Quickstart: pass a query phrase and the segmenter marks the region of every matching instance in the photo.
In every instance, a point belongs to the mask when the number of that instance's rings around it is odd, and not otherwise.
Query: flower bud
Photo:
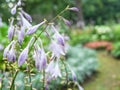
[[[32,22],[32,20],[31,16],[27,13],[25,11],[21,10],[22,13],[28,21]]]
[[[70,7],[72,8],[68,8],[68,10],[74,11],[78,12],[80,10],[76,7]]]
[[[11,13],[12,15],[16,14],[16,11],[17,5],[16,5],[11,9]]]
[[[46,20],[42,22],[41,23],[31,27],[27,30],[26,34],[29,35],[35,33],[38,28],[46,22]]]
[[[18,6],[21,6],[21,0],[19,0],[17,3]]]
[[[68,20],[64,18],[63,19],[64,23],[68,26],[70,27],[71,26],[71,22]]]
[[[10,25],[8,31],[8,36],[9,40],[13,40],[12,39],[14,35],[14,28],[13,24],[14,20],[13,17],[10,23]]]
[[[28,29],[29,28],[32,26],[24,17],[21,12],[20,14],[19,12],[20,17],[22,21],[22,26]]]
[[[29,49],[28,45],[21,53],[19,57],[18,58],[18,65],[20,66],[25,63],[25,62],[28,57],[28,50],[29,52],[28,48]]]
[[[25,28],[23,27],[21,27],[21,29],[18,33],[18,40],[20,45],[21,45],[24,39],[25,33]]]

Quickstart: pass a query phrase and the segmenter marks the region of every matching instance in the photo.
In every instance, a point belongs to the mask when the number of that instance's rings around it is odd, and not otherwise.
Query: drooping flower
[[[53,38],[56,39],[59,44],[63,46],[65,45],[65,41],[63,36],[61,35],[60,34],[56,28],[52,25],[52,30],[53,28],[54,32]]]
[[[0,16],[0,27],[3,26],[2,18]]]
[[[52,77],[57,78],[57,77],[61,77],[62,76],[60,70],[59,66],[58,61],[56,61],[53,74],[52,73]]]
[[[52,60],[49,64],[46,69],[46,72],[50,74],[52,77],[53,78],[61,77],[62,76],[60,70],[58,62],[58,60],[56,61]]]
[[[11,10],[11,14],[13,15],[16,14],[17,5],[15,5]]]
[[[40,65],[40,70],[45,69],[45,68],[47,64],[47,58],[44,50],[42,48],[41,52]]]
[[[35,43],[35,49],[34,54],[35,64],[38,70],[40,70],[40,71],[46,68],[47,64],[47,58],[44,50],[42,46],[41,47],[42,48],[38,47],[40,46]],[[42,41],[41,44],[42,45]]]
[[[28,55],[29,47],[27,46],[21,53],[19,57],[18,58],[18,65],[20,66],[25,63],[25,62],[28,57]]]
[[[22,13],[28,21],[32,22],[32,20],[31,16],[27,13],[25,11],[21,10]]]
[[[29,28],[26,33],[28,35],[35,33],[38,28],[46,22],[46,20],[44,20],[44,21],[36,25]]]
[[[35,46],[34,52],[34,56],[33,57],[35,60],[35,65],[38,70],[40,70],[40,61],[41,49],[39,46],[38,48],[35,44],[34,48]]]
[[[4,47],[1,43],[0,45],[0,50],[1,52],[4,48]]]
[[[57,32],[56,32],[53,37],[55,38],[53,39],[57,39],[57,41],[60,45],[64,46],[65,45],[65,41],[62,35],[61,35]]]
[[[15,43],[14,41],[9,52],[8,53],[7,58],[8,56],[8,61],[12,62],[16,61],[16,56],[14,48],[15,48]]]
[[[24,39],[25,33],[25,28],[23,27],[21,27],[21,29],[18,33],[18,40],[20,44],[21,45]]]
[[[20,6],[21,6],[21,0],[18,0],[17,5]]]
[[[72,7],[67,9],[78,12],[80,10],[76,7]]]
[[[84,90],[79,84],[78,82],[74,82],[77,84],[79,90]]]
[[[46,73],[47,72],[51,74],[54,72],[55,63],[53,59],[48,65],[46,69]]]
[[[50,45],[50,49],[55,56],[59,58],[60,58],[61,55],[65,55],[64,49],[63,46],[60,45],[56,42],[52,40]]]
[[[63,19],[64,23],[68,26],[70,27],[71,26],[71,22],[68,20],[64,18]]]
[[[12,39],[14,35],[14,25],[13,27],[14,18],[12,18],[10,24],[8,31],[8,36],[9,40],[13,40]]]
[[[22,26],[23,26],[28,29],[29,28],[32,26],[24,17],[21,12],[20,14],[19,12],[20,17],[22,21]]]
[[[3,57],[6,58],[7,58],[8,53],[10,49],[10,48],[14,41],[12,41],[4,50]]]
[[[71,72],[72,74],[72,78],[75,83],[77,80],[76,74],[72,71]]]

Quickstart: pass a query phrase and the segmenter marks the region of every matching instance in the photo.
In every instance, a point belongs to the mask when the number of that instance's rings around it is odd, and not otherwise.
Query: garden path
[[[98,74],[90,80],[83,86],[84,88],[84,90],[120,90],[120,62],[119,58],[118,60],[114,58],[109,54],[107,52],[101,51],[97,54],[98,56],[100,65],[99,66],[98,70]]]

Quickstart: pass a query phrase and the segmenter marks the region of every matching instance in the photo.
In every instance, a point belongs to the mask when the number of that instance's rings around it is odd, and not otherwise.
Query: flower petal
[[[16,11],[17,5],[16,5],[11,9],[11,13],[12,15],[16,14]]]
[[[35,33],[38,28],[46,22],[47,21],[45,21],[41,22],[41,23],[34,26],[30,27],[26,33],[28,35]]]
[[[21,53],[18,59],[18,65],[20,66],[25,63],[25,62],[28,57],[28,47],[26,47]]]

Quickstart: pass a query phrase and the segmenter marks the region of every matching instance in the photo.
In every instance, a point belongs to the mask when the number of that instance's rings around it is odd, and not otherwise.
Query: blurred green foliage
[[[98,60],[96,54],[96,52],[94,50],[86,48],[80,45],[76,45],[78,46],[70,47],[70,49],[68,51],[67,58],[68,56],[67,61],[68,63],[76,74],[77,74],[77,78],[79,82],[83,82],[86,78],[86,77],[90,77],[93,73],[94,72],[97,70],[98,66]]]
[[[81,5],[83,13],[84,21],[85,19],[86,23],[102,24],[108,22],[114,22],[119,21],[120,17],[120,5],[119,0],[80,0],[81,4]],[[68,5],[73,6],[77,6],[76,3],[77,0],[46,0],[23,0],[23,6],[25,10],[26,11],[32,15],[33,19],[37,22],[39,22],[40,19],[46,18],[50,19],[50,18],[55,16]],[[9,2],[5,2],[8,1],[13,2],[18,0],[0,0],[0,13],[4,21],[7,21],[10,16],[10,8],[8,6]],[[66,12],[66,14],[64,16],[65,18],[70,19],[73,21],[77,21],[78,19],[78,17],[76,17],[76,13]]]

